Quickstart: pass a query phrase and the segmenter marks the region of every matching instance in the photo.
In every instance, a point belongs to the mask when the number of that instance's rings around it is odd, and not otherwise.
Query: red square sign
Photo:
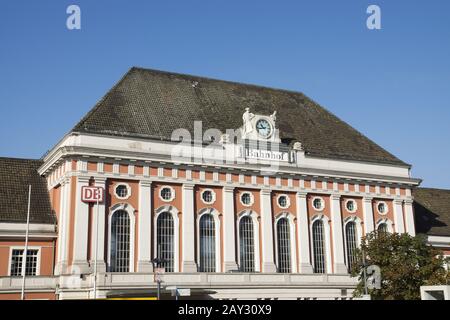
[[[82,195],[81,196],[83,202],[103,202],[104,198],[104,190],[102,187],[98,187],[84,186],[81,191]]]

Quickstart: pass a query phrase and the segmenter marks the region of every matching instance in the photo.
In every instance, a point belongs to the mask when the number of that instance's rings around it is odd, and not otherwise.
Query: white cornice
[[[450,236],[428,236],[427,239],[428,239],[428,243],[436,247],[446,247],[450,248]]]
[[[170,156],[170,150],[175,144],[174,142],[152,141],[134,141],[130,139],[73,134],[65,137],[44,159],[44,163],[39,170],[40,175],[45,175],[64,158],[76,159],[80,157],[85,158],[100,159],[104,162],[108,157],[110,161],[133,162],[139,161],[146,162],[166,163],[172,165],[186,165],[196,167],[203,170],[207,167],[213,169],[218,167],[228,170],[261,172],[270,170],[266,163],[222,163],[196,162],[186,158],[182,161],[172,160]],[[333,179],[354,180],[362,180],[373,183],[404,184],[411,186],[418,186],[422,180],[409,177],[408,170],[403,167],[380,164],[363,163],[356,161],[339,161],[306,157],[297,164],[281,163],[276,170],[276,174],[287,175],[298,175],[328,177]],[[321,163],[320,167],[314,168],[313,163]],[[353,171],[345,171],[351,168],[358,168]],[[221,149],[220,144],[212,148]],[[388,175],[395,173],[399,175]],[[384,172],[389,174],[379,174]]]
[[[29,228],[29,236],[33,238],[56,238],[57,236],[56,230],[56,226],[52,224],[40,224],[30,223]],[[0,237],[6,237],[10,238],[21,237],[25,237],[26,229],[26,223],[0,223]]]

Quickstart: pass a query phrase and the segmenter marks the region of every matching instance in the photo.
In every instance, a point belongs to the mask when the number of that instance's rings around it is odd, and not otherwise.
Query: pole
[[[158,278],[157,283],[157,300],[160,300],[160,292],[161,286],[161,282]]]
[[[94,299],[97,299],[97,267],[98,247],[98,231],[99,207],[99,195],[97,195],[97,211],[95,219],[95,242],[94,240],[95,245],[94,264]]]
[[[21,296],[21,300],[25,300],[25,289],[26,269],[26,264],[28,247],[29,229],[30,212],[31,194],[31,184],[29,185],[28,200],[27,218],[26,229],[25,242],[25,246],[22,259],[22,281]]]
[[[362,254],[363,268],[364,287],[365,296],[366,295],[368,294],[367,282],[366,267],[365,253],[364,250],[362,250]]]

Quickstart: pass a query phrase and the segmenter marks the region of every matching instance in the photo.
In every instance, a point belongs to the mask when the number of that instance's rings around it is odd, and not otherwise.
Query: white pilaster
[[[227,272],[231,270],[236,270],[238,269],[236,261],[235,244],[235,228],[234,199],[234,187],[224,187],[223,190],[223,244],[224,252],[223,271]]]
[[[273,231],[272,208],[271,203],[271,191],[266,189],[262,189],[260,193],[261,203],[261,210],[260,214],[261,218],[262,258],[262,272],[276,272],[276,268],[274,260],[274,255],[273,246],[274,242]]]
[[[98,272],[106,272],[106,262],[105,250],[104,250],[106,238],[105,235],[106,231],[105,222],[105,201],[103,203],[99,203],[98,212],[97,209],[97,204],[95,203],[92,210],[92,214],[91,239],[91,266],[93,266],[95,258],[95,238],[96,232],[95,228],[98,217],[98,222],[97,229],[98,227],[97,244],[97,268]],[[103,188],[103,189],[106,194],[106,186],[106,178],[100,177],[95,177],[95,186]],[[104,201],[107,198],[105,193],[104,195]]]
[[[413,206],[413,200],[407,199],[409,200],[405,200],[404,205],[405,212],[406,230],[411,236],[415,236],[416,235],[414,219]]]
[[[344,253],[343,232],[341,210],[340,199],[340,195],[332,195],[330,200],[331,202],[331,218],[333,243],[334,267],[334,273],[340,274],[347,273],[347,269],[345,264]]]
[[[89,208],[88,204],[81,201],[81,190],[83,186],[89,186],[89,177],[79,176],[78,175],[76,187],[75,210],[74,240],[73,256],[72,273],[80,274],[85,273],[89,273],[90,271],[89,265],[87,259],[88,240],[89,216]]]
[[[307,211],[307,202],[306,198],[307,194],[303,192],[299,192],[296,194],[297,222],[297,237],[298,237],[297,241],[299,245],[299,273],[313,273],[313,270],[310,257],[310,248],[309,225]]]
[[[58,258],[57,263],[55,269],[55,274],[59,275],[67,273],[68,257],[68,226],[70,219],[69,205],[70,199],[70,178],[65,178],[61,180],[60,193],[60,203],[58,225],[58,243],[57,254]]]
[[[153,269],[151,261],[151,239],[152,235],[151,224],[152,215],[151,208],[152,203],[151,190],[151,181],[140,181],[139,186],[139,204],[138,229],[138,255],[137,272],[153,272]]]
[[[404,233],[405,231],[405,229],[403,217],[403,206],[402,208],[403,201],[399,199],[395,199],[393,205],[394,203],[394,218],[395,228],[395,232],[400,233]]]
[[[363,216],[364,222],[363,220],[365,234],[367,234],[373,231],[374,231],[374,220],[373,211],[372,200],[374,200],[370,197],[364,197],[363,200]]]
[[[182,272],[197,272],[197,266],[195,260],[195,234],[194,201],[194,184],[183,184],[182,189],[182,257]]]

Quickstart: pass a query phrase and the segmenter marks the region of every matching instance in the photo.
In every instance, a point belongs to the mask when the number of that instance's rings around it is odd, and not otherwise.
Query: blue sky
[[[300,1],[221,1],[217,0],[165,1],[125,1],[45,0],[39,1],[3,0],[0,5],[0,108],[3,121],[0,127],[0,156],[39,158],[59,140],[108,90],[132,65],[281,88],[303,92],[398,157],[413,165],[413,175],[424,179],[424,186],[450,188],[450,0],[382,1],[334,1],[330,0]],[[66,8],[71,4],[79,5],[82,12],[82,30],[69,31],[66,27]],[[366,9],[371,4],[379,4],[382,14],[382,30],[367,30],[366,25]]]

